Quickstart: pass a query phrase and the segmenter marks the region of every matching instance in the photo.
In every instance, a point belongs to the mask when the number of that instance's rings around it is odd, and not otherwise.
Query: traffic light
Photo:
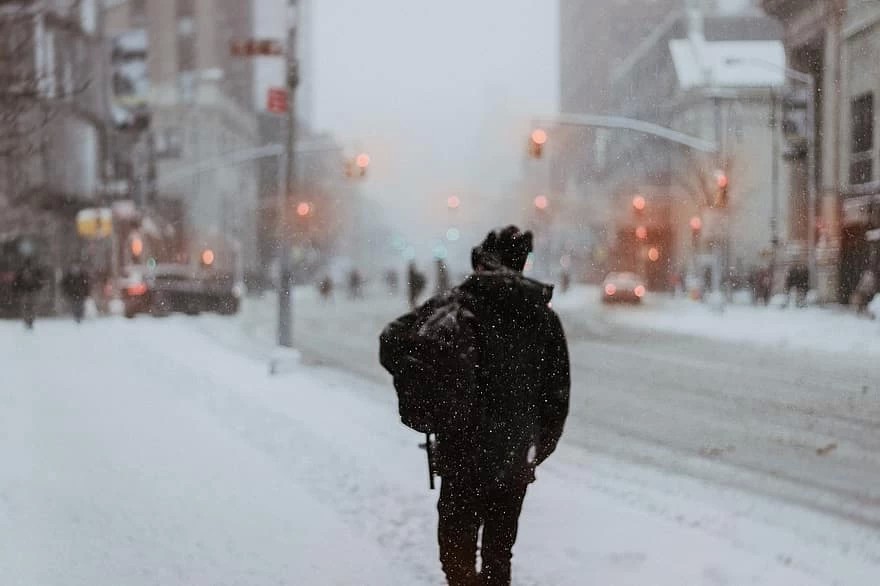
[[[534,200],[534,205],[536,209],[542,211],[547,209],[549,205],[549,199],[544,195],[537,195]]]
[[[647,202],[644,196],[640,195],[633,196],[632,205],[633,208],[636,213],[640,213],[645,211]]]
[[[355,159],[355,163],[360,177],[364,177],[370,164],[370,156],[365,153],[359,153]]]
[[[548,139],[547,132],[542,129],[538,128],[531,133],[529,143],[529,153],[532,158],[539,159],[542,157],[543,152],[543,148]]]
[[[716,190],[715,198],[713,207],[720,208],[726,208],[728,205],[728,201],[729,179],[726,173],[720,170],[715,172]]]
[[[352,178],[361,178],[365,177],[371,161],[370,156],[366,153],[361,153],[352,159],[346,160],[344,166],[344,172],[347,177]]]
[[[642,240],[647,240],[648,236],[648,232],[647,227],[643,225],[638,225],[635,231],[636,238]]]
[[[698,247],[700,237],[702,229],[702,221],[699,216],[695,216],[690,219],[689,224],[691,231],[692,240],[692,244],[695,249]]]
[[[447,206],[449,210],[454,210],[459,208],[461,202],[459,196],[453,195],[447,198]]]
[[[207,268],[212,266],[215,260],[215,256],[214,252],[209,248],[204,249],[200,256],[200,260],[203,267]]]
[[[311,214],[313,210],[313,206],[308,202],[299,202],[296,208],[296,212],[297,216],[303,218]]]
[[[647,253],[648,259],[652,262],[657,262],[660,257],[660,253],[659,249],[655,247],[651,247]]]
[[[137,236],[133,236],[130,242],[130,249],[132,258],[135,262],[139,261],[144,251],[144,245],[143,241],[141,237],[136,235]]]

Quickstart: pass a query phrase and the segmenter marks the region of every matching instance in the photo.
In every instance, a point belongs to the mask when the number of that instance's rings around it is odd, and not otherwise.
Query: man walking
[[[522,270],[532,249],[532,235],[513,226],[492,233],[472,251],[473,274],[460,286],[428,301],[425,305],[389,325],[383,334],[382,362],[395,376],[395,385],[403,402],[403,391],[412,392],[412,376],[423,386],[428,386],[438,405],[431,409],[431,431],[436,434],[438,467],[442,482],[438,505],[440,560],[450,586],[510,585],[512,548],[516,540],[519,516],[528,485],[535,480],[535,469],[556,449],[568,411],[570,378],[567,346],[559,319],[549,306],[553,287],[522,276]],[[458,373],[438,375],[438,358],[445,350],[453,347]],[[481,570],[477,572],[477,550],[481,553]],[[401,414],[407,422],[402,401]],[[425,344],[436,346],[426,351]],[[477,542],[482,529],[482,543]]]
[[[81,322],[84,316],[85,310],[85,301],[88,296],[90,289],[90,284],[88,276],[83,269],[78,263],[74,263],[64,277],[61,283],[62,290],[69,301],[74,318],[77,323]]]

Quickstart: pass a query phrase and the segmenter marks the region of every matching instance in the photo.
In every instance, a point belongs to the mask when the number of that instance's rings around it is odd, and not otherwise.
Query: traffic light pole
[[[287,106],[287,137],[286,160],[280,183],[278,232],[279,254],[278,317],[278,346],[290,348],[293,344],[292,322],[293,318],[292,305],[292,273],[291,254],[292,238],[289,214],[290,196],[296,186],[295,165],[296,117],[295,106],[295,93],[299,80],[298,62],[296,56],[296,31],[299,23],[295,21],[289,29],[287,44],[285,73],[288,93]],[[296,19],[296,0],[289,0],[289,6]]]
[[[789,70],[788,75],[806,84],[808,88],[806,115],[808,159],[807,167],[807,196],[808,202],[807,225],[807,248],[809,279],[809,288],[814,291],[818,284],[816,245],[816,206],[817,202],[816,183],[817,165],[816,125],[816,78],[812,75]],[[801,75],[794,76],[795,72]]]

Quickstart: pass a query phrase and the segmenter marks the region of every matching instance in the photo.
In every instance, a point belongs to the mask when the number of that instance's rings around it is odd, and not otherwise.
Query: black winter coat
[[[29,294],[38,291],[42,286],[42,275],[40,270],[33,266],[24,266],[17,272],[13,282],[13,290],[18,294]]]
[[[534,469],[554,451],[563,429],[569,406],[570,371],[566,340],[558,317],[549,306],[553,288],[509,270],[473,273],[462,285],[451,292],[428,301],[416,314],[425,314],[425,308],[435,307],[454,296],[473,318],[477,351],[474,372],[458,380],[469,380],[465,398],[455,403],[456,412],[437,425],[439,469],[443,477],[455,476],[464,481],[479,486],[512,486],[534,481]],[[438,395],[448,393],[450,389],[438,389]]]
[[[88,296],[90,286],[88,276],[82,272],[69,272],[62,280],[61,286],[65,295],[72,300],[76,301],[80,301],[84,299]]]

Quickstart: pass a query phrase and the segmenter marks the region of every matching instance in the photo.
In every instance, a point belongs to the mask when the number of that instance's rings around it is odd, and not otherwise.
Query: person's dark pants
[[[463,586],[478,585],[493,586],[510,584],[512,549],[517,535],[518,521],[527,487],[526,485],[500,489],[496,488],[489,489],[474,487],[473,483],[454,478],[443,478],[438,506],[439,517],[438,532],[441,564],[450,586]],[[476,561],[478,534],[482,526],[482,538],[480,549],[482,563],[479,577],[476,572]]]

